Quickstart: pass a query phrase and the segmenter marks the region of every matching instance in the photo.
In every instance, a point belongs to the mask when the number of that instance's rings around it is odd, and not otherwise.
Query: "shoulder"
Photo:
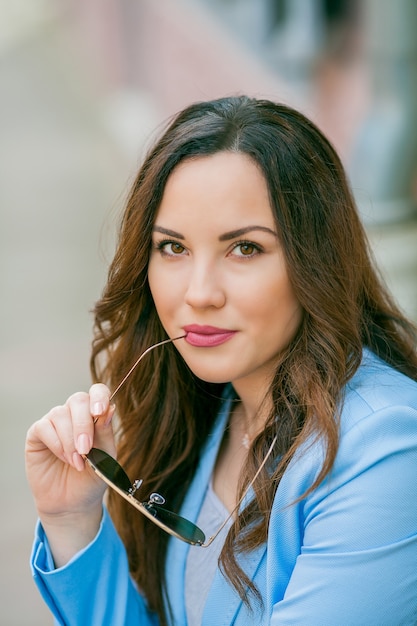
[[[367,488],[371,489],[374,484],[388,479],[386,473],[394,472],[398,479],[399,473],[404,472],[404,482],[415,481],[415,468],[417,464],[417,383],[394,369],[368,350],[364,350],[362,362],[357,371],[345,388],[340,409],[340,434],[337,454],[331,471],[316,492],[327,491],[330,487],[348,483],[359,477],[369,480]],[[301,496],[313,483],[321,469],[325,458],[325,445],[322,439],[312,437],[299,447],[285,473],[282,486],[287,485],[294,500]],[[315,497],[312,493],[309,498]]]
[[[324,495],[327,490],[343,488],[344,498],[350,491],[355,498],[362,492],[368,501],[371,493],[380,498],[379,504],[389,506],[389,502],[396,503],[394,508],[401,505],[401,500],[413,505],[414,516],[417,512],[410,498],[417,498],[417,484],[415,480],[415,469],[417,465],[417,383],[394,369],[369,351],[365,349],[361,365],[356,373],[346,386],[340,418],[340,437],[338,450],[333,468],[323,483]]]
[[[336,553],[374,549],[394,545],[413,536],[413,559],[416,553],[417,483],[415,479],[417,463],[417,384],[394,370],[370,353],[366,352],[361,366],[347,386],[340,418],[341,425],[338,450],[331,470],[317,487],[305,496],[306,491],[311,487],[322,467],[325,455],[325,446],[321,440],[314,439],[299,448],[279,484],[273,509],[273,520],[286,515],[289,538],[294,531],[299,540],[298,551],[302,542],[310,542],[314,549],[324,541]],[[278,525],[284,523],[279,518]]]
[[[417,382],[400,373],[387,363],[379,358],[368,349],[364,349],[361,365],[346,386],[344,395],[343,410],[345,414],[349,416],[349,409],[353,406],[356,411],[364,414],[380,410],[393,405],[406,405],[417,410]]]
[[[409,428],[417,435],[417,382],[409,378],[396,370],[367,349],[364,349],[362,361],[360,366],[355,374],[345,387],[340,418],[341,444],[351,429],[357,429],[365,433],[368,429],[372,430],[376,429],[382,432],[389,425],[392,431]]]

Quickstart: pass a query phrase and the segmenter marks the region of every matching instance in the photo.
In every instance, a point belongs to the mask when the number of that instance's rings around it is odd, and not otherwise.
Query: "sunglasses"
[[[104,451],[93,447],[88,454],[84,455],[85,460],[97,475],[112,489],[165,532],[189,544],[207,548],[216,538],[233,517],[262,470],[271,454],[277,439],[275,436],[266,455],[249,485],[235,507],[216,532],[206,540],[204,532],[192,522],[165,508],[165,498],[157,493],[151,493],[147,500],[143,501],[136,497],[143,481],[138,478],[132,483],[121,465],[113,458]],[[110,396],[111,401],[144,356],[155,348],[168,343],[173,342],[185,337],[185,335],[171,339],[165,340],[153,345],[143,352],[123,379]]]

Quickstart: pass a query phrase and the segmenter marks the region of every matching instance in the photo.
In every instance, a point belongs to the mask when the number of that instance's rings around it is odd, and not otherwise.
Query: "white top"
[[[202,617],[206,601],[218,564],[218,559],[232,521],[229,521],[209,547],[203,549],[199,546],[190,546],[186,563],[185,580],[185,601],[188,626],[201,626]],[[228,510],[215,493],[210,482],[198,519],[197,524],[204,532],[207,538],[214,535],[230,514]]]

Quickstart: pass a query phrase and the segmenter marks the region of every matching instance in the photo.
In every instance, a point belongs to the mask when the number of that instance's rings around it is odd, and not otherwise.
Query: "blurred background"
[[[101,290],[112,253],[117,222],[127,189],[145,150],[168,117],[192,101],[239,93],[270,98],[298,107],[313,119],[332,140],[344,160],[373,248],[386,280],[404,310],[417,321],[417,37],[417,2],[411,0],[45,0],[0,0],[0,265],[1,321],[0,330],[1,400],[0,475],[2,497],[1,534],[0,626],[44,626],[52,621],[31,580],[28,562],[36,516],[25,478],[23,456],[25,433],[29,425],[75,390],[89,388],[88,362],[92,322],[90,311]]]

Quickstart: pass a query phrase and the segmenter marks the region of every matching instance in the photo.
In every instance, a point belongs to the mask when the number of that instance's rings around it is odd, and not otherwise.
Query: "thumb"
[[[114,457],[116,453],[116,448],[112,421],[115,413],[116,408],[114,404],[111,404],[108,409],[107,413],[94,420],[94,436],[93,447],[100,448],[109,454]]]

